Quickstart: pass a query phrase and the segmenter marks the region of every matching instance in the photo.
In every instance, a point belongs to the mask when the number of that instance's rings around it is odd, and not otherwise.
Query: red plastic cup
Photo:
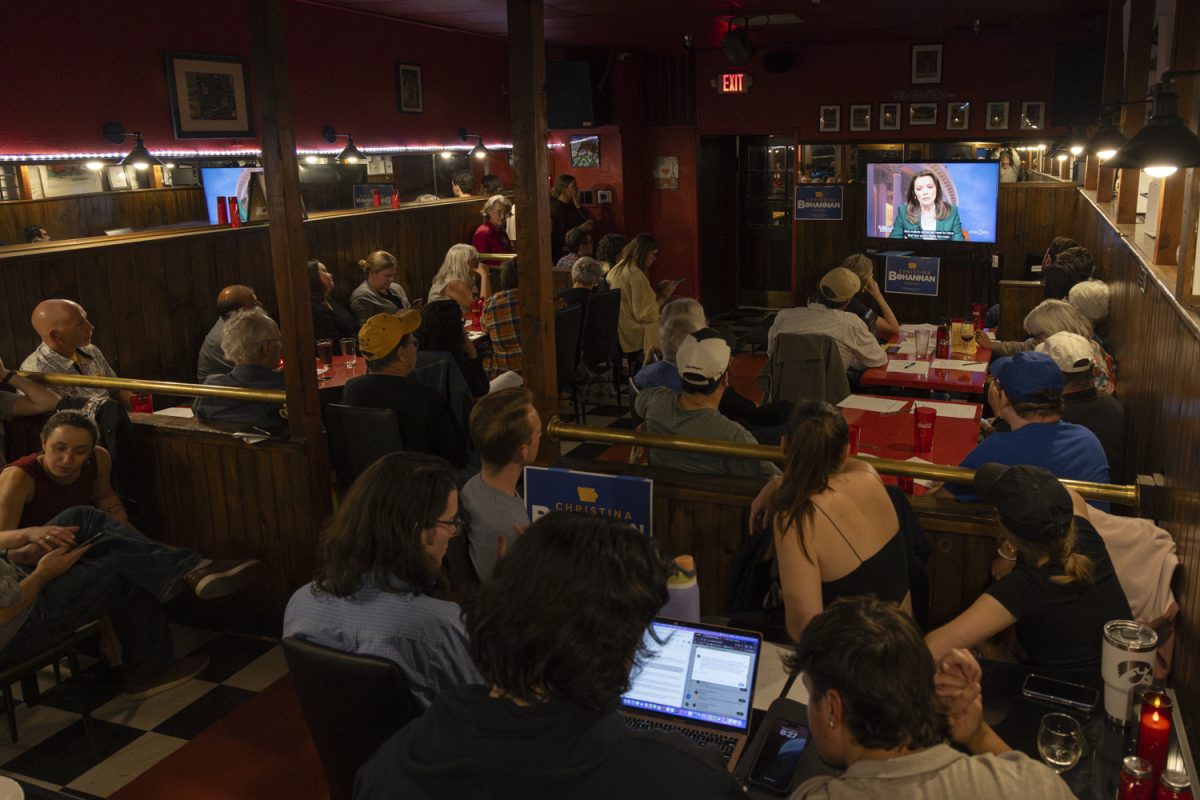
[[[133,394],[130,399],[131,411],[138,413],[154,413],[152,394],[145,393],[143,394]]]
[[[914,412],[914,447],[919,452],[928,452],[932,450],[936,420],[936,409],[927,407],[917,407]]]
[[[235,228],[240,227],[242,223],[237,196],[231,196],[227,198],[230,221],[231,226]]]
[[[897,476],[897,484],[902,491],[906,494],[911,495],[914,493],[914,483],[913,478],[904,476]]]
[[[392,209],[399,208],[400,204],[398,193],[393,190],[390,200],[391,205]]]
[[[372,203],[374,207],[380,207],[382,200],[380,191],[374,190],[372,193]]]
[[[860,426],[856,425],[849,425],[849,454],[853,456],[858,454],[862,430]]]
[[[975,325],[976,330],[981,330],[984,326],[984,322],[986,314],[986,304],[982,303],[974,303],[971,307],[971,315]]]

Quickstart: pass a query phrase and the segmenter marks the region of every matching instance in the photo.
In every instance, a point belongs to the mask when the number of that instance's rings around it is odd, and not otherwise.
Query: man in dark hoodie
[[[625,726],[617,707],[649,623],[667,599],[665,562],[658,556],[652,540],[630,527],[606,518],[555,512],[529,527],[464,612],[473,658],[489,686],[472,686],[443,691],[426,712],[386,742],[357,774],[355,800],[453,798],[457,800],[527,798],[609,799],[619,797],[692,800],[739,797],[729,773],[683,736],[636,733]]]

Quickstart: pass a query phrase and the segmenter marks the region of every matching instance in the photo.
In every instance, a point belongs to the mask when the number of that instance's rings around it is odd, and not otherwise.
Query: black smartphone
[[[1022,691],[1023,695],[1030,698],[1071,708],[1090,713],[1097,706],[1099,699],[1099,692],[1094,688],[1030,673],[1025,680]]]
[[[682,283],[686,281],[686,276],[673,280],[677,285]]]
[[[810,737],[810,731],[805,725],[782,718],[776,718],[768,732],[749,775],[749,781],[753,784],[782,794],[790,791],[792,782]]]

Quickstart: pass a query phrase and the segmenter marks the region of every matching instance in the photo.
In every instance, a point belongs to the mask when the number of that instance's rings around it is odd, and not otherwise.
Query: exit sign
[[[745,94],[753,83],[753,77],[745,73],[721,73],[715,82],[719,94]]]

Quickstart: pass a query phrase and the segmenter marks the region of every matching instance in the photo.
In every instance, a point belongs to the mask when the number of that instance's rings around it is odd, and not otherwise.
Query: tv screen
[[[994,243],[996,239],[996,223],[999,186],[999,163],[995,161],[965,161],[944,163],[880,163],[867,165],[868,204],[867,209],[867,237],[929,241],[963,241],[977,243]]]
[[[218,198],[233,196],[238,197],[239,214],[243,222],[251,221],[251,175],[263,173],[262,168],[202,168],[200,171],[210,223],[217,224],[219,220],[217,205]]]

